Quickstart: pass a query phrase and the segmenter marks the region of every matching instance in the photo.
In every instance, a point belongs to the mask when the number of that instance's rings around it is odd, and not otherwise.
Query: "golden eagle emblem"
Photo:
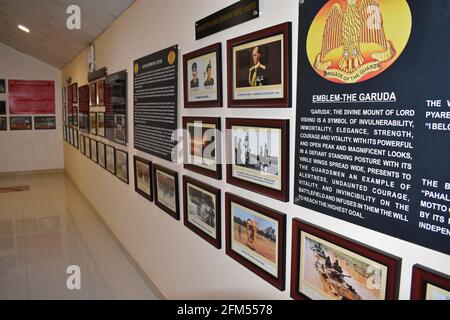
[[[343,5],[337,2],[333,4],[329,10],[322,36],[322,45],[320,53],[316,55],[314,63],[314,69],[322,74],[327,78],[332,78],[337,79],[346,83],[353,83],[358,81],[367,74],[378,71],[382,68],[382,64],[394,58],[397,54],[392,41],[388,40],[385,33],[383,17],[378,0],[360,0],[359,5],[357,0],[340,1]]]

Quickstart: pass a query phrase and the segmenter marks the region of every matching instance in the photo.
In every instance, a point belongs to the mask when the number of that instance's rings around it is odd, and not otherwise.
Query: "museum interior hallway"
[[[162,298],[160,294],[132,263],[97,215],[69,178],[63,173],[50,173],[35,175],[19,175],[0,178],[0,300],[5,299],[155,299]],[[66,274],[67,268],[72,264],[80,267],[81,290],[68,290],[66,281],[75,273]]]

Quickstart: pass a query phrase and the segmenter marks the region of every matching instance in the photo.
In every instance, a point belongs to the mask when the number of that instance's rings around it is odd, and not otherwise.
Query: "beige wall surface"
[[[8,122],[8,131],[0,131],[0,173],[55,169],[62,169],[64,165],[63,157],[62,132],[61,81],[61,70],[40,61],[32,57],[22,53],[0,42],[0,79],[41,80],[51,80],[55,81],[55,92],[56,130],[39,130],[35,131],[33,126],[33,130],[15,131],[9,131],[9,119]],[[0,100],[6,100],[7,108],[7,112],[9,112],[8,101],[8,93],[4,94],[0,94]]]
[[[400,291],[400,299],[409,299],[412,264],[419,263],[448,274],[450,273],[449,256],[306,209],[292,204],[293,192],[291,187],[290,202],[285,203],[227,184],[225,180],[218,181],[186,170],[180,165],[170,163],[133,149],[133,77],[132,68],[134,60],[175,44],[179,44],[179,126],[182,116],[220,116],[223,122],[226,117],[272,118],[290,120],[290,187],[294,184],[294,150],[297,74],[298,0],[260,0],[260,8],[263,15],[259,18],[197,41],[195,39],[194,22],[236,1],[234,0],[151,0],[138,0],[95,41],[96,53],[96,68],[107,67],[110,74],[124,69],[128,71],[128,85],[129,145],[123,149],[129,150],[130,185],[125,184],[66,143],[64,149],[66,170],[84,194],[91,202],[126,248],[168,299],[182,298],[283,299],[289,299],[291,244],[291,219],[297,217],[402,258],[402,269]],[[180,175],[180,190],[182,190],[181,177],[184,173],[221,189],[223,198],[225,192],[232,192],[287,214],[286,273],[286,290],[282,293],[226,255],[224,248],[217,250],[174,219],[134,192],[132,159],[135,154],[178,171]],[[224,106],[227,106],[226,67],[226,40],[286,21],[292,21],[292,34],[293,108],[280,110],[268,109],[261,110],[247,109],[183,109],[181,55],[220,41],[223,47],[223,74]],[[62,80],[69,76],[80,86],[87,83],[87,50],[63,70]],[[225,238],[224,227],[222,227],[223,248]],[[224,217],[224,206],[222,200],[222,220]]]

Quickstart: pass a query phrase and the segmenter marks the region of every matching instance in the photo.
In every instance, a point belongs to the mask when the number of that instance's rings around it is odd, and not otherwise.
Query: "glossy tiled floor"
[[[156,299],[156,295],[122,253],[99,218],[95,215],[90,206],[67,177],[63,174],[40,175],[8,177],[0,178],[0,187],[29,185],[30,191],[6,193],[0,193],[0,299]],[[69,290],[66,283],[69,276],[66,272],[68,265],[78,265],[81,271],[81,290]]]

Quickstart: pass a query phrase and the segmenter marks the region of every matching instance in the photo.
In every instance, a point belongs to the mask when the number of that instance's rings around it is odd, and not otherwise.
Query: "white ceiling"
[[[96,38],[124,11],[136,0],[0,0],[0,41],[20,51],[61,69],[65,66]],[[66,12],[67,6],[77,4],[81,10],[81,30],[67,30],[66,21],[69,16]],[[18,24],[22,24],[32,30],[28,34],[18,29]]]

